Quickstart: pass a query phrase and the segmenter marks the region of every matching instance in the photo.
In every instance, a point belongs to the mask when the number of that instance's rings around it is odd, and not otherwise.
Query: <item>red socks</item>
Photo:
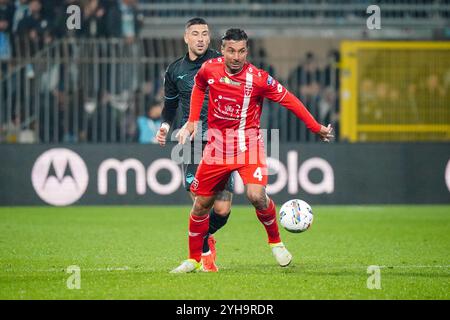
[[[200,263],[204,239],[208,232],[209,228],[209,216],[208,214],[201,217],[190,214],[189,223],[189,257]],[[271,198],[267,209],[263,210],[256,210],[257,218],[261,221],[265,228],[268,236],[268,240],[269,244],[282,242],[281,241],[278,228],[275,204]]]
[[[194,259],[198,262],[200,262],[201,258],[203,244],[204,238],[208,232],[209,228],[209,214],[201,217],[197,216],[191,214],[189,221],[189,259]]]
[[[269,244],[272,243],[277,243],[281,242],[277,222],[276,212],[276,208],[274,203],[272,199],[270,199],[269,205],[267,209],[263,210],[256,210],[257,217],[263,224],[266,230],[268,236],[268,240]]]

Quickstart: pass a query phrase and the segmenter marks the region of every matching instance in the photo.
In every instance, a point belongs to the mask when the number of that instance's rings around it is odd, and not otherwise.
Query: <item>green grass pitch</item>
[[[188,207],[34,207],[0,208],[0,299],[237,299],[274,300],[297,299],[450,299],[450,206],[313,206],[315,220],[310,230],[301,234],[293,234],[281,229],[282,239],[295,258],[289,267],[283,269],[277,265],[266,242],[266,235],[251,206],[235,206],[228,224],[216,234],[219,273],[169,274],[187,255],[187,243]],[[380,289],[368,289],[367,284],[370,275],[366,269],[372,264],[380,267]],[[80,289],[68,289],[67,281],[71,275],[66,269],[73,264],[80,267]]]

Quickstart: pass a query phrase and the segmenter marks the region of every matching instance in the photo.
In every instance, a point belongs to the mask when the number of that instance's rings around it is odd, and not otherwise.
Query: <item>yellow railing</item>
[[[341,139],[352,142],[365,141],[450,141],[450,42],[414,42],[344,41],[341,45]]]

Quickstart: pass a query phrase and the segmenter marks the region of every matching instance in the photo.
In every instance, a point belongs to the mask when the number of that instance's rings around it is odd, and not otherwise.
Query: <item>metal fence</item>
[[[130,43],[123,39],[66,39],[57,41],[30,54],[19,55],[12,59],[0,61],[0,143],[120,143],[137,142],[138,128],[137,119],[146,114],[146,110],[154,101],[163,98],[163,77],[166,66],[186,52],[185,43],[180,39],[143,38]],[[276,69],[299,61],[298,53],[294,52],[291,58],[274,61],[269,60],[261,42],[254,41],[252,55],[250,59],[252,63],[269,71],[297,95],[309,108],[312,114],[324,122],[336,122],[338,109],[338,70],[334,61],[308,61],[290,68],[290,72],[280,76]],[[266,128],[280,128],[281,141],[311,141],[315,138],[296,117],[283,108],[268,102],[262,116],[262,126]],[[212,47],[218,48],[218,43],[213,43]]]
[[[450,43],[434,41],[410,42],[356,41],[344,41],[341,48],[342,60],[341,66],[343,73],[341,89],[342,97],[342,113],[340,118],[342,126],[341,137],[353,142],[394,141],[441,141],[450,142]]]
[[[163,28],[175,26],[185,23],[186,17],[202,16],[217,28],[229,26],[230,24],[242,26],[247,30],[253,30],[253,32],[266,31],[268,23],[273,27],[296,29],[303,33],[324,29],[330,29],[344,37],[348,37],[351,30],[366,31],[367,9],[370,5],[379,5],[382,12],[383,29],[391,29],[401,33],[403,37],[408,37],[408,32],[402,32],[402,29],[415,30],[433,30],[447,27],[450,14],[450,3],[446,0],[389,0],[385,1],[353,0],[280,0],[276,1],[258,0],[231,1],[219,0],[189,0],[164,1],[158,0],[141,0],[140,7],[144,15],[145,32],[152,33],[157,32]],[[339,32],[340,29],[345,29],[344,33]]]

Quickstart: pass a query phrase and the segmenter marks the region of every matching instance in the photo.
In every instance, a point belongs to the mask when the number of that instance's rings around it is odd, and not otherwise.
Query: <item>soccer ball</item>
[[[306,202],[302,200],[298,199],[294,199],[288,201],[283,204],[279,212],[280,216],[280,222],[283,227],[289,232],[298,233],[306,231],[311,225],[313,221],[313,213],[310,205]]]

